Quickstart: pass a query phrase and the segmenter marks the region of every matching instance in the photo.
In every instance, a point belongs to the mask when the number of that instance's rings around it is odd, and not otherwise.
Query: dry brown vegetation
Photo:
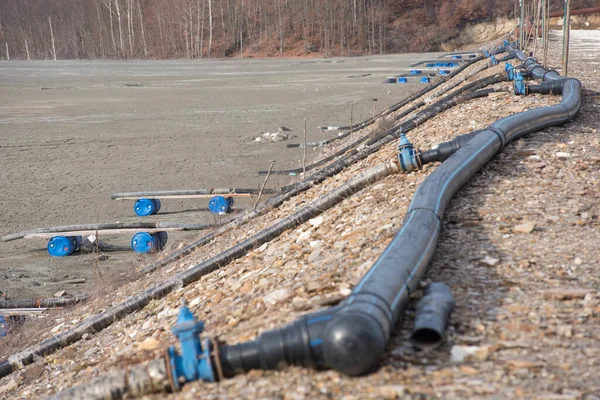
[[[306,56],[313,54],[327,56],[431,51],[440,49],[442,44],[456,37],[463,28],[470,23],[493,20],[500,17],[514,17],[519,1],[493,0],[445,0],[434,2],[419,0],[176,0],[169,1],[149,0],[38,0],[1,0],[0,5],[0,58],[5,59],[45,59],[166,58]],[[572,1],[574,9],[597,4],[594,0]],[[534,0],[526,0],[526,5],[533,10]],[[556,2],[553,9],[561,6]]]

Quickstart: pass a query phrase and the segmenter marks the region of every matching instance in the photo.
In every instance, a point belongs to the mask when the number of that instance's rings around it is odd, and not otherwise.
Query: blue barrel
[[[467,57],[471,58],[475,58],[478,56],[474,54],[471,54]]]
[[[402,77],[401,77],[397,79],[397,82],[400,83],[406,83],[408,82],[407,79],[408,78]]]
[[[141,198],[136,201],[134,205],[134,212],[139,216],[146,216],[153,215],[159,212],[161,207],[161,202],[157,199],[153,199]]]
[[[0,337],[4,337],[7,335],[8,331],[7,321],[5,319],[3,315],[0,315]]]
[[[452,55],[452,59],[462,59],[462,55]]]
[[[430,78],[428,77],[423,77],[420,79],[420,83],[430,83]]]
[[[208,206],[210,212],[221,215],[229,213],[232,211],[232,207],[234,203],[234,199],[231,197],[226,198],[222,196],[215,196],[210,199]]]
[[[413,75],[417,75],[422,73],[422,71],[420,70],[410,70],[410,74]]]
[[[82,238],[81,236],[56,236],[52,237],[48,243],[47,249],[49,254],[54,257],[64,257],[69,255],[78,250],[79,250],[81,244]]]
[[[448,70],[440,70],[439,73],[439,75],[449,75],[451,72]]]
[[[168,237],[167,232],[158,232],[150,234],[146,232],[137,232],[133,237],[131,241],[131,246],[134,251],[138,253],[146,253],[157,252],[163,249],[167,243]]]
[[[432,68],[436,66],[435,63],[427,63],[426,66],[428,68]]]

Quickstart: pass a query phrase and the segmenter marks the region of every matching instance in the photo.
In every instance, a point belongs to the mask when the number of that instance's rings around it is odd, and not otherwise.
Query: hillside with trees
[[[442,0],[435,2],[420,0],[98,0],[0,0],[0,58],[33,60],[46,59],[143,59],[301,56],[343,56],[438,50],[442,43],[455,37],[466,24],[503,17],[513,18],[518,8],[518,0]],[[596,0],[573,0],[573,7],[593,6]],[[526,0],[527,5],[532,11],[535,1]],[[559,9],[563,2],[555,2],[553,9]]]

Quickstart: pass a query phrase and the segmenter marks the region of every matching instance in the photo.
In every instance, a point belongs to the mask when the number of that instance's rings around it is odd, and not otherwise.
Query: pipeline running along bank
[[[58,394],[58,398],[103,398],[108,395],[117,398],[167,390],[177,390],[184,384],[195,380],[216,381],[254,369],[279,369],[287,365],[335,369],[352,377],[373,371],[379,364],[393,329],[409,301],[410,294],[422,279],[435,251],[446,206],[457,191],[480,169],[511,141],[544,128],[565,123],[578,112],[581,100],[581,84],[577,79],[560,77],[555,71],[546,70],[535,60],[508,46],[508,51],[523,62],[517,69],[506,68],[507,78],[515,80],[516,91],[525,95],[529,93],[562,94],[562,101],[558,105],[531,110],[500,119],[485,129],[463,135],[432,150],[420,151],[414,148],[405,135],[408,125],[402,124],[393,133],[371,138],[373,146],[362,158],[394,140],[400,138],[398,159],[373,168],[361,177],[357,176],[321,201],[333,205],[369,184],[393,173],[414,171],[431,162],[443,162],[424,181],[417,190],[405,215],[403,225],[390,244],[346,299],[337,306],[303,316],[288,326],[263,333],[255,340],[234,345],[221,344],[209,339],[199,340],[203,326],[183,304],[174,332],[181,342],[181,350],[171,347],[165,356],[144,366],[135,367],[126,372],[119,371],[83,386]],[[442,336],[453,304],[447,296],[441,295],[429,303],[431,315],[438,315],[437,320],[426,328]],[[181,283],[215,269],[203,263],[203,267],[155,288],[153,299]],[[8,374],[18,365],[28,361],[13,359],[0,365],[0,377]],[[524,77],[541,81],[540,85],[528,85]],[[436,301],[444,302],[439,312],[435,309]],[[48,351],[61,347],[58,339]],[[314,215],[309,206],[303,211],[305,215]],[[220,260],[225,262],[245,249]],[[339,164],[344,168],[351,157]],[[295,214],[294,220],[307,220]],[[473,97],[479,92],[478,88],[471,92]],[[440,107],[436,115],[446,108]],[[256,247],[254,242],[248,248]]]

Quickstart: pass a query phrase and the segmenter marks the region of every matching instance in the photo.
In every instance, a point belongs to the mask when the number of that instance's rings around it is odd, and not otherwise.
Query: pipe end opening
[[[443,338],[441,334],[437,331],[433,329],[427,328],[423,328],[415,331],[412,336],[412,340],[415,346],[421,349],[431,349],[439,346],[443,342]]]

